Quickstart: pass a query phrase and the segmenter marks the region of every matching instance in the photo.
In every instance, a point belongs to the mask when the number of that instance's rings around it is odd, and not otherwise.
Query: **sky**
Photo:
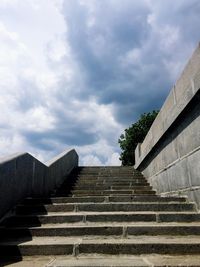
[[[177,79],[200,39],[200,0],[0,0],[0,157],[18,152],[27,151],[42,161],[46,161],[65,150],[75,149],[79,155],[80,165],[120,165],[118,139],[125,129],[138,120],[141,113],[148,112],[161,107],[171,88]]]

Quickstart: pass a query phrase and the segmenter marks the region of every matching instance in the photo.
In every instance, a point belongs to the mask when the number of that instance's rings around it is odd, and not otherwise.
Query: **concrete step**
[[[119,170],[114,171],[116,170],[97,170],[93,171],[93,170],[88,171],[84,170],[79,170],[78,169],[77,174],[102,174],[113,175],[118,174],[116,175],[123,174],[139,175],[142,175],[142,173],[134,170],[123,170],[117,169]]]
[[[40,205],[27,205],[29,206],[23,205],[18,205],[16,208],[16,213],[19,214],[29,214],[34,213],[45,214],[49,212],[59,212],[86,211],[103,212],[110,211],[108,212],[119,211],[174,211],[196,211],[196,206],[192,203],[142,203],[138,202],[134,203],[125,202],[121,203],[81,203],[75,204],[77,203],[71,204],[67,203],[63,204]]]
[[[29,236],[33,237],[36,236],[69,236],[67,237],[76,236],[111,236],[115,237],[128,238],[131,236],[147,236],[149,235],[154,236],[163,235],[175,236],[182,235],[180,236],[195,235],[200,235],[200,224],[196,225],[177,224],[155,224],[149,223],[148,225],[144,224],[136,225],[127,224],[123,223],[119,224],[115,223],[115,225],[106,223],[102,223],[100,224],[96,223],[91,225],[82,225],[52,224],[46,224],[45,226],[24,228],[25,227],[20,227],[4,228],[0,229],[1,240],[11,238],[17,238]]]
[[[131,194],[124,193],[116,194],[103,194],[100,192],[99,194],[95,193],[97,194],[93,193],[95,194],[90,194],[90,196],[95,196],[100,197],[98,196],[111,197],[117,197],[117,196],[121,197],[126,196],[131,196],[129,197],[134,196],[134,197],[136,196],[140,196],[138,197],[145,196],[143,197],[155,196],[155,197],[158,195],[154,194],[140,194],[140,193],[132,195],[134,194]],[[69,194],[69,197],[84,197],[88,195],[86,194],[79,194],[75,193],[77,194]],[[65,194],[61,196],[66,196]]]
[[[93,168],[96,169],[103,169],[105,171],[128,171],[137,172],[139,171],[135,170],[133,166],[102,166],[104,167],[100,166],[80,166],[77,168],[79,171],[86,170],[90,170],[88,169],[92,170]]]
[[[186,198],[184,197],[170,197],[148,196],[136,196],[124,195],[126,196],[121,196],[111,197],[101,196],[97,197],[95,196],[75,197],[54,197],[45,199],[43,198],[28,198],[23,201],[24,206],[25,205],[42,204],[65,203],[86,203],[90,202],[94,203],[109,202],[167,202],[165,203],[172,202],[186,202]]]
[[[113,185],[118,186],[122,185],[120,186],[131,185],[151,185],[145,180],[134,180],[128,179],[125,181],[124,182],[120,180],[113,181],[109,181],[102,179],[103,180],[98,179],[100,180],[88,180],[90,179],[86,180],[80,179],[81,180],[77,180],[75,184],[87,184],[85,185],[89,184],[94,185],[100,184],[98,185]]]
[[[85,176],[83,176],[77,177],[77,180],[82,181],[98,181],[115,182],[132,182],[137,181],[135,182],[139,181],[144,182],[142,181],[147,181],[144,177],[140,177],[136,178],[132,177],[133,176],[121,178],[122,177],[112,177],[114,176],[107,178],[109,177],[99,176],[96,177],[92,176],[91,177]]]
[[[92,181],[92,180],[96,181],[97,180],[99,181],[104,180],[109,182],[114,181],[146,181],[146,179],[142,176],[134,176],[136,177],[129,175],[131,176],[127,176],[127,174],[125,177],[115,176],[107,176],[103,175],[99,176],[101,175],[96,176],[92,175],[88,176],[90,175],[85,176],[87,175],[80,175],[76,178],[79,180],[88,180]]]
[[[126,175],[139,176],[143,176],[143,174],[139,172],[127,171],[117,171],[113,172],[115,171],[109,172],[101,171],[91,172],[87,172],[79,171],[75,174],[80,175],[100,175],[113,176],[118,175],[116,176],[121,175]]]
[[[87,254],[81,255],[75,257],[71,256],[31,256],[33,257],[25,256],[22,262],[16,262],[11,266],[16,267],[25,267],[29,266],[40,267],[44,266],[53,267],[99,267],[167,267],[165,266],[172,267],[178,266],[191,267],[199,267],[200,255],[183,255],[161,255],[155,254],[133,255],[108,255],[92,254],[88,255]],[[7,266],[6,262],[3,266]]]
[[[73,180],[70,185],[65,182],[55,195],[50,198],[27,199],[21,204],[16,207],[16,215],[5,220],[4,226],[0,226],[0,258],[5,257],[31,255],[69,255],[73,258],[97,254],[103,257],[107,255],[132,255],[150,254],[155,255],[155,253],[172,255],[183,253],[200,254],[200,216],[194,203],[188,203],[187,198],[173,197],[164,198],[157,195],[145,178],[131,167],[126,168],[116,167],[112,168],[102,167],[89,167],[87,168],[78,168],[73,174]],[[86,266],[96,266],[91,264]],[[73,189],[70,194],[70,188]]]
[[[140,180],[128,180],[123,182],[120,180],[114,181],[98,180],[78,180],[73,184],[93,185],[110,185],[121,186],[130,185],[134,185],[139,186],[137,185],[142,185],[147,186],[145,185],[150,185],[147,181],[143,180],[144,181]]]
[[[97,178],[91,177],[79,177],[78,176],[77,181],[82,182],[95,182],[93,183],[97,182],[110,183],[114,183],[112,182],[117,183],[117,182],[120,183],[124,183],[131,182],[136,183],[141,182],[139,183],[149,182],[146,179],[142,178],[138,178],[136,179],[131,177],[129,178],[113,178],[113,177],[108,179],[104,177],[95,177]]]
[[[200,214],[192,212],[175,212],[177,213],[169,212],[140,212],[125,212],[124,213],[118,212],[111,212],[113,213],[105,212],[90,212],[84,213],[78,212],[56,213],[50,212],[46,215],[19,215],[11,217],[6,220],[5,225],[9,227],[10,226],[41,226],[42,224],[71,223],[87,223],[104,222],[102,223],[111,222],[170,222],[200,222]]]
[[[131,255],[146,254],[170,254],[172,255],[177,254],[200,254],[200,240],[198,236],[173,236],[173,238],[169,238],[169,236],[159,236],[154,237],[152,236],[132,237],[128,239],[120,238],[102,238],[89,239],[89,237],[84,238],[76,237],[69,238],[63,237],[35,237],[31,239],[26,238],[13,241],[1,242],[0,245],[0,254],[1,258],[8,256],[10,257],[14,255],[28,256],[33,255],[72,255],[77,256],[83,254],[95,254],[93,253],[111,255],[127,254]]]
[[[156,221],[158,217],[155,213],[130,213],[130,212],[122,214],[123,213],[116,212],[110,213],[100,212],[94,213],[96,214],[90,212],[86,214],[81,214],[80,212],[78,213],[62,213],[60,214],[50,213],[47,215],[27,215],[25,216],[21,215],[15,216],[8,218],[6,222],[5,223],[6,226],[27,226],[25,225],[40,226],[41,224],[45,224],[52,223],[52,224],[59,223],[79,223],[83,222],[87,223],[100,222],[133,222]],[[200,221],[200,216],[199,219]]]
[[[152,190],[152,187],[147,185],[148,186],[138,186],[132,185],[134,186],[124,185],[119,185],[121,186],[113,185],[95,185],[84,185],[76,184],[78,185],[74,185],[73,188],[75,190],[87,190],[92,188],[92,190],[123,190],[139,190],[143,191]]]
[[[88,190],[75,190],[77,189],[71,191],[72,196],[73,195],[85,195],[89,196],[96,195],[102,195],[106,196],[113,195],[125,195],[129,194],[132,195],[136,194],[145,195],[154,195],[157,193],[153,190],[138,190],[140,189],[132,190]]]
[[[134,181],[130,180],[132,181],[110,181],[102,180],[103,181],[94,180],[96,181],[92,180],[92,181],[88,179],[89,180],[78,180],[75,184],[91,185],[90,184],[102,185],[106,184],[107,185],[142,185],[140,186],[145,185],[149,185],[149,183],[148,182],[144,180],[143,182],[139,180]]]
[[[127,240],[122,239],[116,240],[118,239],[96,240],[95,241],[89,240],[84,240],[78,247],[78,254],[87,254],[91,253],[108,254],[113,254],[111,255],[120,254],[133,254],[131,255],[138,254],[154,253],[165,254],[200,254],[200,242],[199,238],[195,236],[179,237],[175,236],[171,238],[164,236],[153,237],[151,236],[144,236],[140,238],[131,238]]]
[[[162,203],[156,204],[158,203],[132,203],[126,202],[128,203],[110,203],[84,204],[77,204],[75,208],[78,211],[129,211],[178,211],[195,210],[195,205],[191,203],[170,203],[168,204]]]
[[[139,175],[141,175],[141,173],[133,170],[119,170],[121,169],[115,170],[105,170],[101,169],[91,170],[87,170],[81,169],[83,170],[79,170],[78,173],[79,174],[104,174],[111,175],[118,174],[116,175],[123,174]]]
[[[85,254],[83,255],[79,255],[75,257],[70,255],[38,256],[24,256],[22,261],[15,259],[4,261],[0,261],[0,266],[25,267],[42,267],[46,266],[51,267],[97,267],[167,267],[173,267],[177,266],[188,267],[199,267],[200,255],[182,255],[162,255],[154,254],[132,255],[109,255],[91,254],[89,255]]]

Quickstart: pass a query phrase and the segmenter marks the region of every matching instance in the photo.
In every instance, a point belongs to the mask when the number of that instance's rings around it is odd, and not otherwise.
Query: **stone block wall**
[[[200,206],[200,47],[199,44],[185,68],[181,76],[173,87],[151,128],[142,144],[138,145],[135,152],[136,162],[135,167],[143,173],[147,177],[154,188],[160,193],[164,195],[186,195]]]

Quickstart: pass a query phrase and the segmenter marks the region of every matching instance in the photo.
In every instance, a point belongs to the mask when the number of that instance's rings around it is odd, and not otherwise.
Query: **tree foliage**
[[[137,145],[139,143],[143,142],[144,139],[149,130],[159,111],[155,110],[151,112],[142,114],[137,122],[131,125],[129,128],[125,129],[124,134],[121,135],[118,141],[120,145],[122,151],[120,157],[121,162],[122,160],[122,165],[125,166],[127,165],[130,166],[135,164],[135,157],[134,152]]]

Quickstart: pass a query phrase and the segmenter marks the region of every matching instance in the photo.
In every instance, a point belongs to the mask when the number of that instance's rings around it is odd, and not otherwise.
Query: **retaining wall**
[[[36,196],[40,197],[48,195],[58,187],[63,181],[66,177],[78,164],[78,156],[75,150],[66,151],[56,157],[52,160],[44,164],[38,160],[28,153],[21,153],[13,155],[7,158],[0,159],[0,218],[9,210],[14,206],[20,201],[26,197],[32,197]]]
[[[189,199],[195,201],[200,207],[200,45],[198,45],[192,56],[179,79],[173,87],[159,113],[142,144],[138,144],[135,153],[136,163],[134,167],[143,172],[157,192],[163,195],[188,195]]]

